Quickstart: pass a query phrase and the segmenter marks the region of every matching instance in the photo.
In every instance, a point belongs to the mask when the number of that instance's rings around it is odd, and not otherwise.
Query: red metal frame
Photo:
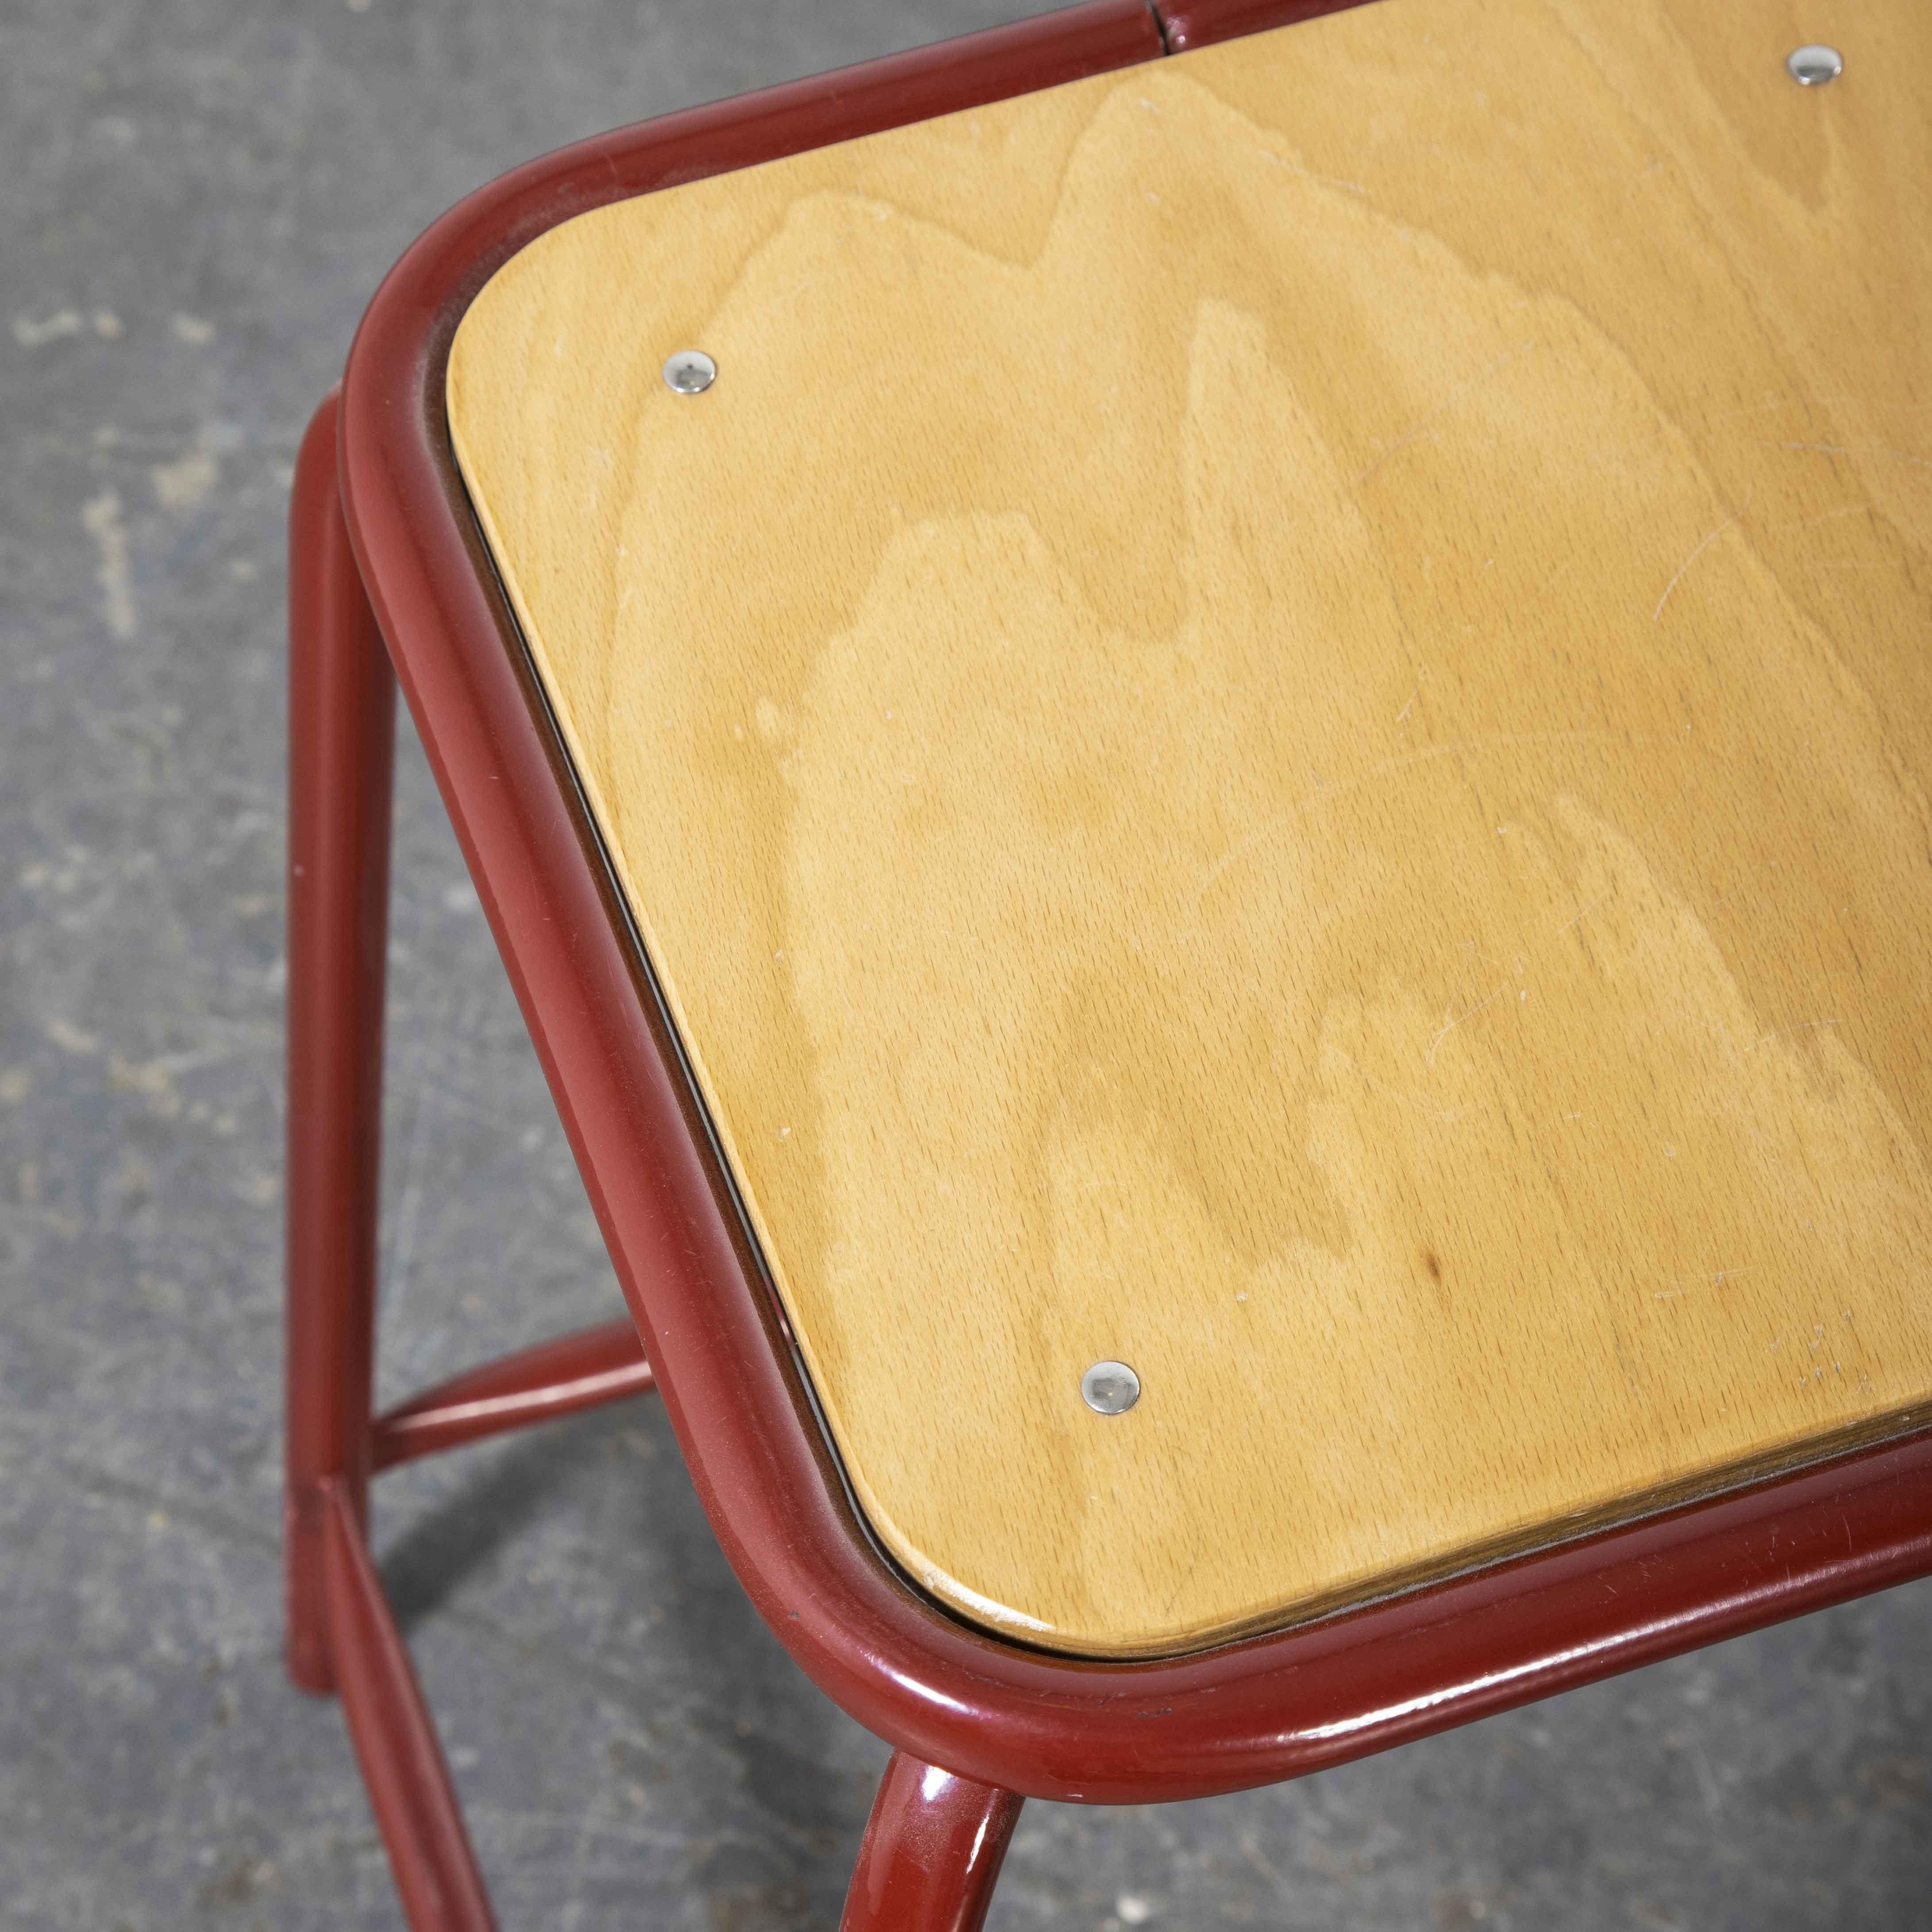
[[[840,1932],[980,1932],[1023,1801],[1012,1794],[974,1782],[896,1751],[889,1764],[874,1803],[848,1894]]]
[[[347,1722],[409,1922],[420,1932],[494,1932],[494,1921],[433,1725],[366,1545],[364,1531],[345,1486],[332,1479],[322,1484],[325,1606]]]
[[[354,1519],[364,1519],[368,1480],[384,994],[395,688],[388,658],[356,570],[337,487],[334,398],[317,413],[298,454],[290,516],[290,772],[286,1273],[288,1319],[284,1549],[290,1671],[304,1687],[322,1691],[332,1684],[321,1594],[325,1480],[332,1480]]]
[[[384,981],[395,682],[348,542],[337,474],[338,398],[332,394],[317,412],[298,453],[291,510],[290,790],[286,1550],[290,1672],[306,1689],[338,1688],[411,1924],[489,1932],[494,1923],[432,1724],[366,1546],[367,1490],[370,1474],[397,1462],[523,1424],[650,1390],[653,1381],[629,1319],[546,1344],[461,1376],[370,1420]]]
[[[655,1381],[632,1322],[628,1318],[550,1342],[458,1376],[376,1417],[370,1426],[371,1472],[378,1472],[400,1462],[602,1404],[654,1391]]]
[[[382,286],[351,353],[340,406],[338,509],[331,399],[305,442],[296,485],[291,938],[290,1568],[291,1671],[313,1688],[342,1678],[364,1761],[444,1775],[362,1546],[364,1485],[374,1466],[656,1382],[724,1551],[762,1615],[817,1684],[898,1750],[860,1874],[899,1916],[854,1902],[846,1926],[975,1924],[998,1858],[960,1861],[961,1844],[1002,1845],[1020,1793],[1096,1803],[1173,1800],[1267,1783],[1346,1760],[1586,1681],[1932,1570],[1932,1430],[1308,1625],[1185,1658],[1144,1663],[1084,1662],[1027,1650],[958,1623],[912,1590],[877,1552],[850,1505],[648,969],[504,601],[449,452],[442,399],[448,345],[466,305],[494,269],[547,227],[615,200],[1148,58],[1164,51],[1154,16],[1134,0],[1102,0],[1020,26],[616,132],[529,164],[474,195],[428,230]],[[368,1416],[388,700],[357,569],[410,701],[565,1124],[650,1366],[607,1330],[460,1379],[371,1424]],[[1166,10],[1167,44],[1192,45],[1334,7],[1204,3]],[[370,1771],[393,1854],[434,1870],[451,1844],[433,1803],[424,1826]],[[952,1846],[950,1877],[923,1899],[912,1840]]]
[[[1365,0],[1165,0],[1157,8],[1167,51],[1175,53],[1344,10],[1365,3]]]

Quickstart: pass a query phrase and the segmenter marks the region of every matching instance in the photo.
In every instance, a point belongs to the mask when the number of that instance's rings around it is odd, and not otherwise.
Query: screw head
[[[1844,64],[1839,51],[1828,46],[1814,44],[1800,46],[1790,53],[1785,64],[1790,76],[1802,86],[1813,87],[1827,84],[1840,76]]]
[[[684,396],[700,394],[711,386],[717,376],[717,367],[712,358],[702,350],[687,349],[676,352],[664,362],[662,371],[664,382],[674,392]]]
[[[1087,1405],[1097,1414],[1112,1416],[1120,1414],[1132,1408],[1140,1397],[1141,1386],[1138,1377],[1131,1366],[1116,1360],[1101,1360],[1087,1369],[1081,1380],[1081,1394]]]

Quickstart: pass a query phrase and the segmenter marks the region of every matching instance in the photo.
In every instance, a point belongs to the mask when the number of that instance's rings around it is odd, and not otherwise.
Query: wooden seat
[[[1930,1400],[1932,659],[1932,395],[1927,386],[1932,184],[1904,4],[1870,10],[1863,58],[1822,92],[1794,86],[1756,6],[1391,1],[604,207],[547,232],[498,272],[464,317],[448,364],[449,424],[462,471],[863,1514],[908,1577],[968,1619],[1074,1654],[1165,1654],[1286,1623],[1898,1430]],[[1105,1358],[1131,1365],[1142,1393],[1124,1414],[1084,1403],[1082,1372]],[[661,370],[687,348],[715,358],[710,388],[678,394]]]

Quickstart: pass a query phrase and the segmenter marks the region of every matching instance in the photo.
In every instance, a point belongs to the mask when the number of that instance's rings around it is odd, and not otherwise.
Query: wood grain
[[[1797,11],[1777,0],[1382,0],[1382,4],[608,208],[548,233],[495,277],[461,326],[448,380],[458,458],[699,1076],[856,1492],[909,1574],[968,1617],[1056,1648],[1150,1654],[1277,1624],[1890,1430],[1932,1394],[1932,140],[1916,88],[1932,64],[1932,14],[1906,0]],[[1103,1356],[1134,1365],[1144,1395],[1120,1418],[1082,1406],[1081,1371]],[[1782,71],[1790,46],[1822,37],[1846,53],[1840,82],[1802,91]],[[710,393],[671,395],[658,366],[687,344],[718,359]]]

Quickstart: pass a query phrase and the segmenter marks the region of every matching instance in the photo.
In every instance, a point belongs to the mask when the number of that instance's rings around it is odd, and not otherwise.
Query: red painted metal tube
[[[1019,1797],[946,1772],[899,1751],[890,1761],[871,1812],[841,1922],[840,1932],[980,1932],[1023,1802]]]
[[[494,1932],[495,1922],[428,1712],[364,1540],[362,1529],[344,1484],[331,1479],[322,1485],[325,1580],[329,1641],[349,1729],[412,1932]]]
[[[298,454],[290,519],[289,939],[286,1230],[286,1351],[285,1565],[288,1667],[298,1684],[320,1693],[331,1684],[320,1594],[321,1482],[336,1479],[358,1522],[365,1511],[372,1364],[394,680],[351,550],[337,484],[338,397],[332,392],[315,416]]]
[[[376,1418],[372,1427],[371,1459],[374,1471],[506,1431],[654,1390],[655,1382],[632,1319],[625,1318],[542,1344],[466,1372],[410,1399]]]
[[[1276,28],[1286,26],[1364,4],[1364,0],[1156,0],[1156,9],[1168,52],[1175,53]]]
[[[1926,1432],[1310,1625],[1190,1657],[1142,1664],[1081,1662],[1030,1651],[958,1623],[916,1594],[878,1555],[849,1505],[615,887],[499,588],[448,450],[442,392],[448,344],[470,298],[497,265],[540,230],[610,200],[883,124],[840,124],[825,105],[835,88],[883,112],[880,91],[846,80],[788,89],[614,134],[524,168],[464,203],[419,241],[382,285],[358,338],[346,383],[342,442],[349,516],[360,560],[694,1479],[724,1551],[759,1610],[805,1670],[848,1712],[910,1754],[994,1788],[1085,1802],[1148,1802],[1238,1789],[1300,1774],[1932,1570],[1932,1432]],[[983,62],[954,98],[936,70],[904,96],[925,113],[994,98]],[[999,76],[1006,94],[1038,83],[1023,63]]]

